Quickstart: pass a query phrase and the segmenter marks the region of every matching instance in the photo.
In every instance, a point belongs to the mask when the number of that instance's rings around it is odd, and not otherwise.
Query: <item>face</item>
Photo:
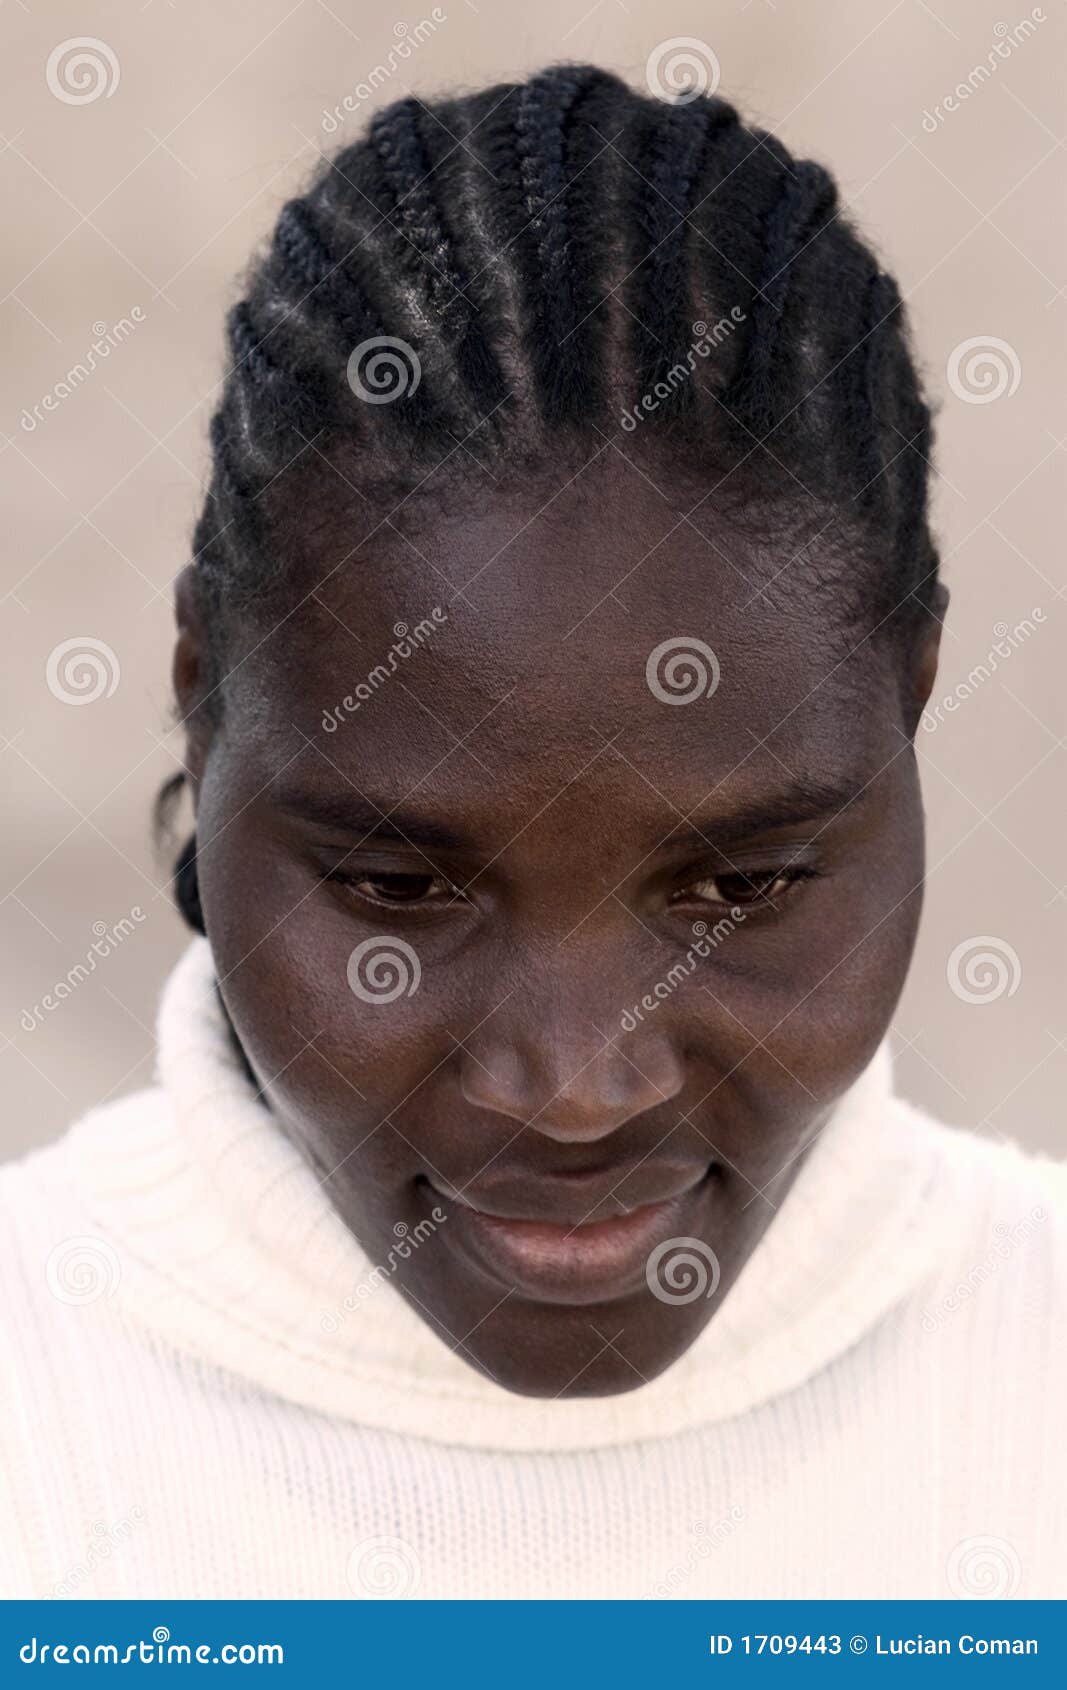
[[[806,1149],[883,1038],[912,952],[922,872],[921,813],[909,734],[932,665],[843,624],[831,574],[717,528],[710,500],[696,512],[613,455],[563,487],[472,496],[466,510],[431,516],[425,496],[381,527],[353,512],[292,550],[300,606],[232,652],[221,726],[191,734],[201,896],[226,1008],[267,1103],[316,1169],[340,1215],[374,1262],[385,1262],[405,1228],[412,1246],[393,1281],[450,1348],[510,1390],[544,1396],[609,1394],[640,1387],[681,1355],[720,1305],[781,1203]],[[196,695],[199,633],[187,614],[176,666],[183,709]]]

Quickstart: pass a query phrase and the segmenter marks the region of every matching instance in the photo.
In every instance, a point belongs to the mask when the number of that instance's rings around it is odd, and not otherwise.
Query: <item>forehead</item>
[[[425,792],[525,803],[546,799],[578,779],[588,796],[667,787],[671,803],[687,805],[729,780],[742,796],[774,775],[826,782],[854,769],[859,782],[898,747],[895,677],[887,647],[833,613],[836,563],[826,534],[807,550],[795,523],[775,534],[766,523],[758,539],[725,514],[714,492],[672,496],[645,473],[610,456],[587,469],[515,489],[482,480],[440,499],[425,491],[381,520],[337,490],[335,518],[287,541],[296,606],[263,633],[226,683],[236,731],[257,759],[279,754],[403,792],[420,778]]]

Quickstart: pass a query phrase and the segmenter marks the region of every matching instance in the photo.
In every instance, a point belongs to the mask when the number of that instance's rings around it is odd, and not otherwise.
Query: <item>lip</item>
[[[647,1258],[656,1245],[678,1234],[699,1235],[698,1215],[707,1198],[714,1168],[708,1167],[684,1189],[671,1196],[633,1206],[613,1215],[606,1200],[585,1205],[584,1219],[571,1198],[569,1219],[503,1215],[475,1205],[470,1196],[428,1182],[436,1198],[447,1206],[449,1222],[440,1235],[470,1263],[506,1289],[532,1300],[579,1304],[615,1300],[644,1286]],[[541,1195],[533,1188],[526,1199],[530,1208],[556,1207]]]

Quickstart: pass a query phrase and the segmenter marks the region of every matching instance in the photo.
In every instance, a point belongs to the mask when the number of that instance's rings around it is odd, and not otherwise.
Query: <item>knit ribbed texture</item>
[[[1067,1369],[1057,1321],[1066,1283],[1063,1169],[932,1123],[891,1095],[885,1051],[840,1103],[721,1310],[682,1359],[654,1382],[615,1398],[542,1402],[507,1393],[456,1356],[365,1256],[335,1213],[319,1180],[256,1097],[233,1051],[216,999],[210,948],[197,940],[168,983],[160,1019],[160,1086],[90,1114],[62,1142],[0,1172],[0,1260],[4,1273],[0,1495],[9,1529],[0,1537],[0,1595],[121,1597],[572,1596],[838,1596],[1063,1595],[1067,1538],[1054,1498],[1067,1468],[1060,1423]]]

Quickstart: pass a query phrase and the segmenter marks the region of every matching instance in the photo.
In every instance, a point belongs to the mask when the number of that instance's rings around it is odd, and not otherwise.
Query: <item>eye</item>
[[[429,904],[445,904],[463,896],[459,888],[444,876],[435,875],[428,872],[387,872],[359,877],[338,874],[331,877],[372,903],[394,906],[425,906]]]
[[[677,894],[676,902],[694,900],[726,906],[749,907],[761,905],[776,907],[776,903],[801,881],[813,878],[816,871],[806,866],[792,864],[749,872],[730,871],[707,877],[691,883]]]

